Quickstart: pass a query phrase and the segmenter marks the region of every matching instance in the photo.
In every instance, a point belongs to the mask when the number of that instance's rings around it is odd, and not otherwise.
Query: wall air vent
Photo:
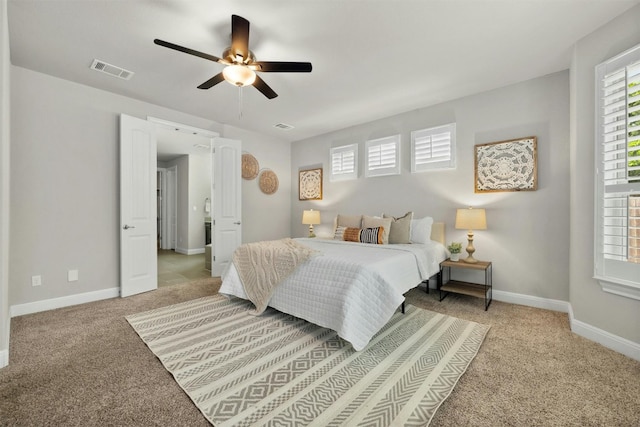
[[[283,123],[277,123],[279,124],[275,124],[274,127],[283,130],[290,130],[294,128],[294,126]]]
[[[95,59],[92,64],[90,68],[94,70],[102,72],[110,75],[116,77],[126,80],[130,80],[135,73],[99,60]]]

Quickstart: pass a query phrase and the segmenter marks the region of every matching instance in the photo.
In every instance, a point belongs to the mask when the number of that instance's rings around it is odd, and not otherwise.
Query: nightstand
[[[437,280],[441,301],[450,293],[455,293],[473,296],[480,298],[484,298],[486,312],[492,300],[492,262],[480,261],[476,263],[467,263],[463,261],[455,261],[446,260],[440,263],[440,269]],[[484,271],[485,279],[483,284],[451,280],[451,269],[463,269]],[[444,282],[445,272],[448,280]]]

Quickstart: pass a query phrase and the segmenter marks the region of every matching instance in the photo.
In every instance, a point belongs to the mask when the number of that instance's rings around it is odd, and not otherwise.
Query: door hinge
[[[214,254],[213,259],[214,263],[216,261],[216,257]]]

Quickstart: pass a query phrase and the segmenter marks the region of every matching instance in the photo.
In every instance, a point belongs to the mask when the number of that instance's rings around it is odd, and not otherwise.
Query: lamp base
[[[467,234],[468,238],[468,245],[466,249],[467,254],[468,252],[468,257],[463,260],[465,263],[469,263],[471,264],[476,263],[479,261],[474,258],[473,259],[473,254],[475,251],[475,249],[473,245],[473,238],[474,236],[472,230],[469,230]]]

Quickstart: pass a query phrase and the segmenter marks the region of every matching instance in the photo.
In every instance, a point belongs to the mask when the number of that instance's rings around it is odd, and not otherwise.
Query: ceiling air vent
[[[102,72],[110,75],[116,77],[126,80],[130,80],[135,73],[99,60],[95,59],[92,64],[90,68],[94,70]]]
[[[274,127],[283,130],[290,130],[294,128],[294,126],[283,123],[277,123],[279,124],[275,124]]]

